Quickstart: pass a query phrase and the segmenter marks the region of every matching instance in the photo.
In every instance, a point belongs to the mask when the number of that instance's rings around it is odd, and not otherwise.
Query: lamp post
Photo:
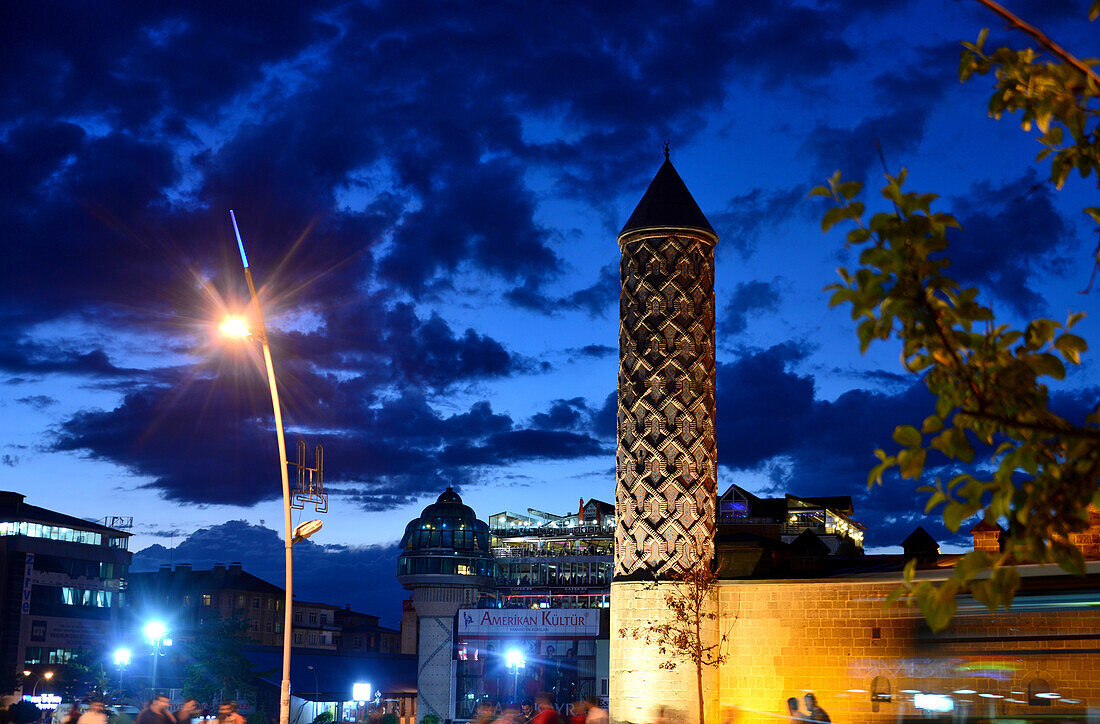
[[[40,675],[35,674],[27,669],[22,672],[25,677],[35,676],[36,680],[34,685],[32,688],[32,696],[35,696],[37,692],[37,686],[41,681],[45,680],[47,681],[53,678],[55,672],[47,671]]]
[[[115,651],[113,656],[115,665],[119,668],[119,696],[120,702],[122,697],[123,683],[123,672],[125,667],[129,665],[132,654],[131,650],[127,648],[120,648]]]
[[[292,530],[288,469],[281,411],[271,353],[261,308],[234,212],[230,210],[231,217],[250,297],[254,311],[257,330],[250,330],[243,320],[231,318],[221,325],[222,332],[236,336],[251,336],[259,342],[262,348],[272,403],[278,446],[278,460],[280,469],[284,519],[285,585],[284,619],[282,649],[282,675],[280,693],[280,724],[289,724],[290,700],[290,666],[293,588],[293,571],[292,548],[293,544],[308,537],[321,528],[321,521],[309,521]]]
[[[143,630],[146,637],[149,640],[153,650],[153,662],[151,682],[152,696],[156,696],[157,671],[159,658],[162,646],[171,646],[172,640],[167,637],[167,629],[165,625],[158,621],[150,621],[145,626]]]
[[[507,650],[505,659],[507,667],[514,677],[514,689],[513,698],[518,699],[518,682],[519,670],[525,667],[525,658],[521,650],[515,648]]]

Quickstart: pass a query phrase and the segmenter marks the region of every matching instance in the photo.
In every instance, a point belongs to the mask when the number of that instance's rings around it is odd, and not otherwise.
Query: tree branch
[[[994,422],[1006,428],[1015,428],[1047,433],[1064,437],[1100,441],[1100,430],[1093,430],[1086,428],[1078,428],[1068,424],[1064,427],[1049,424],[1024,422],[1016,419],[988,412],[959,409],[955,415],[962,415],[990,422]]]
[[[1100,76],[1088,66],[1067,51],[1034,26],[1025,21],[994,0],[976,0],[981,4],[1000,16],[1017,29],[1029,35],[1051,52],[1092,80],[1100,88]]]

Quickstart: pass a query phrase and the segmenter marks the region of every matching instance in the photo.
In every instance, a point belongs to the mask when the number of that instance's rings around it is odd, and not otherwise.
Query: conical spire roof
[[[666,158],[634,211],[619,234],[619,238],[630,232],[645,229],[672,228],[697,230],[712,235],[717,242],[717,235],[669,159],[666,151]]]

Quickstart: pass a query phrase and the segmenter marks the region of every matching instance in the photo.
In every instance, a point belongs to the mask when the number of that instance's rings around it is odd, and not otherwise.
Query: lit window
[[[211,594],[202,594],[202,605],[208,607],[212,605],[212,598]]]

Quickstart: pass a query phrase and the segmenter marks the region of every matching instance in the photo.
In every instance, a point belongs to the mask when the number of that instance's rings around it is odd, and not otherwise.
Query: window
[[[321,614],[320,615],[320,622],[322,625],[327,624],[327,614],[323,613]]]
[[[302,612],[298,611],[297,611],[295,612],[294,613],[294,622],[297,623],[302,623],[303,619],[303,617]]]
[[[293,636],[294,643],[297,644],[301,644],[302,642],[302,634],[296,632]]]
[[[314,624],[318,623],[317,622],[317,613],[315,612],[310,612],[309,615],[309,623]]]
[[[282,633],[283,629],[283,624],[280,622],[275,622],[274,627],[275,633]]]
[[[273,632],[273,622],[269,621],[265,623],[265,631],[269,633]]]
[[[252,608],[257,609],[261,608],[261,601],[260,597],[253,597],[252,602]]]
[[[208,607],[212,605],[212,594],[202,594],[202,605]]]
[[[362,648],[362,637],[355,637],[353,640],[353,648],[358,649]]]
[[[276,610],[276,599],[270,598],[267,601],[267,610]]]
[[[245,608],[245,597],[243,594],[239,594],[237,598],[237,608]]]
[[[188,607],[191,603],[191,596],[189,595],[184,595],[183,598],[183,605]]]
[[[317,641],[317,637],[314,633],[309,636],[309,643],[312,645],[316,645]]]

